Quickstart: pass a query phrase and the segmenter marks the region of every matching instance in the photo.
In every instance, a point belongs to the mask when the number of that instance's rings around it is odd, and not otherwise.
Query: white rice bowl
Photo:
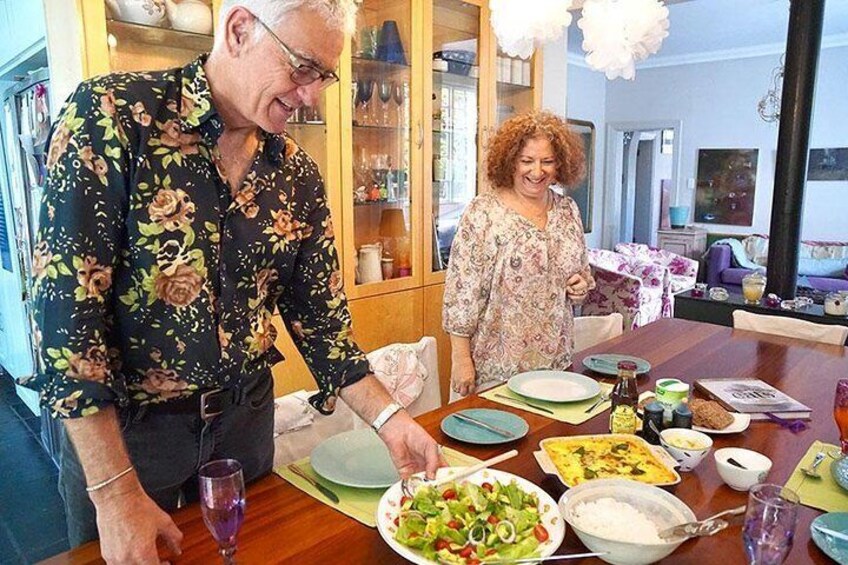
[[[563,494],[558,504],[564,519],[574,530],[581,542],[592,552],[609,552],[599,559],[617,565],[646,565],[660,560],[669,555],[683,543],[683,539],[666,542],[656,536],[658,531],[697,519],[689,507],[675,496],[657,487],[624,479],[599,479],[589,481],[570,489]],[[596,511],[613,509],[619,512],[598,515]]]

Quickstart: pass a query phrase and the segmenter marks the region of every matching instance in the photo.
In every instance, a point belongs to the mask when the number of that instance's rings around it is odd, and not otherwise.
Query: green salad
[[[497,482],[478,485],[467,483],[449,483],[435,487],[420,487],[413,498],[402,497],[399,516],[395,521],[398,528],[394,538],[401,544],[420,551],[426,559],[449,564],[472,565],[496,559],[517,559],[536,556],[539,545],[550,537],[540,520],[538,495],[525,493],[514,481],[506,484]]]

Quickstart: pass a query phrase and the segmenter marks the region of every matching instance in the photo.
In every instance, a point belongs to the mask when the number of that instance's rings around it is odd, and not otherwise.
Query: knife
[[[337,495],[331,490],[307,475],[303,470],[293,463],[286,466],[291,472],[305,480],[314,487],[332,502],[338,505],[340,501]]]
[[[495,433],[504,437],[512,439],[515,438],[515,434],[509,431],[470,416],[458,412],[450,415],[462,421],[469,423]]]
[[[551,561],[575,559],[583,558],[596,557],[606,555],[610,552],[590,552],[586,553],[554,555],[543,557],[536,557],[516,559],[502,559],[488,560],[483,563],[487,564],[525,564],[536,563],[544,561]],[[445,561],[441,561],[442,563],[446,563]]]
[[[498,393],[494,393],[494,396],[511,401],[518,404],[522,404],[540,411],[553,415],[554,413],[553,411],[547,408],[519,399],[518,399]]]
[[[816,530],[824,534],[843,541],[848,541],[848,534],[828,528],[815,524],[811,527]]]

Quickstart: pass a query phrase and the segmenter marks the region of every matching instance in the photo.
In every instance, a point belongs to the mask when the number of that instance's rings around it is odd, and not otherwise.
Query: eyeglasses
[[[269,34],[287,57],[292,70],[290,77],[294,83],[301,86],[305,86],[321,80],[321,90],[339,81],[338,75],[333,71],[323,71],[308,63],[298,56],[259,18],[254,15],[255,19]]]

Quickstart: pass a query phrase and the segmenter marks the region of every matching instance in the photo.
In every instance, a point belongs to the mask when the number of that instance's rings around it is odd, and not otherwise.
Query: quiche
[[[650,448],[648,443],[638,437],[624,434],[582,436],[551,438],[542,441],[541,446],[555,467],[563,483],[570,487],[594,479],[612,478],[629,479],[653,485],[669,485],[680,481],[679,475],[671,468]]]

